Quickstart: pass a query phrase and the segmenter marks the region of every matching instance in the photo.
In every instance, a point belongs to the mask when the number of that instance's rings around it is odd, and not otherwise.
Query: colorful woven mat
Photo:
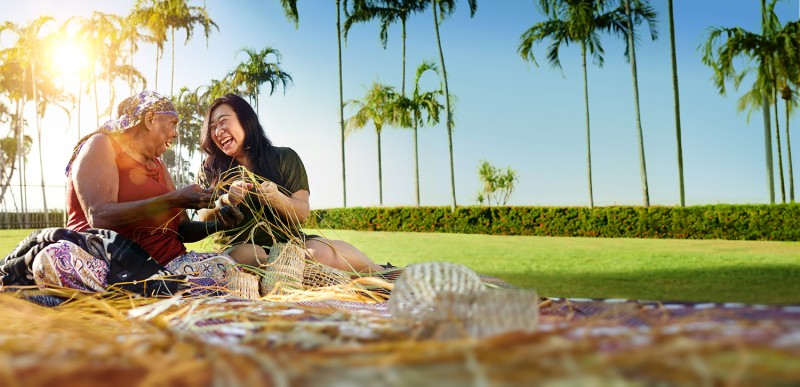
[[[81,296],[56,306],[43,307],[19,298],[46,304],[42,294],[27,297],[0,295],[0,361],[0,384],[5,385],[107,385],[112,378],[115,385],[417,385],[456,386],[469,385],[523,386],[539,384],[614,385],[800,385],[800,306],[778,306],[719,303],[656,302],[639,300],[539,298],[539,321],[532,332],[511,331],[488,337],[452,336],[459,321],[450,322],[447,339],[436,326],[398,324],[387,302],[330,297],[330,291],[308,292],[272,300],[251,300],[228,297],[171,298],[156,300]],[[483,275],[484,282],[496,281]]]

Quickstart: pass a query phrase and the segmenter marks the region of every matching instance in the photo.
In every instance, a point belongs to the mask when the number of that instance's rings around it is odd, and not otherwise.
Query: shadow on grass
[[[725,302],[737,302],[749,304],[787,304],[800,305],[800,267],[793,265],[775,265],[752,267],[725,267],[712,270],[696,270],[692,269],[651,271],[586,273],[550,272],[487,272],[519,287],[536,289],[541,296],[550,297],[594,298],[617,298],[662,301]]]

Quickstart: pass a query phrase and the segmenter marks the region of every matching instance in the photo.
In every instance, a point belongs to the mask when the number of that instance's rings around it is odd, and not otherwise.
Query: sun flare
[[[67,39],[57,43],[53,47],[51,63],[52,68],[63,78],[77,77],[82,69],[86,68],[88,64],[86,47],[81,43],[74,40]]]

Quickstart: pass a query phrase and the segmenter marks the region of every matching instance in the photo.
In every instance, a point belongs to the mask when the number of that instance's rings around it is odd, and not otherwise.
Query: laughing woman
[[[213,101],[205,118],[202,142],[202,148],[206,156],[199,174],[200,185],[207,189],[218,188],[217,192],[228,192],[219,196],[218,203],[238,206],[244,215],[243,229],[225,231],[223,237],[217,240],[221,244],[231,246],[225,252],[239,263],[255,266],[266,262],[268,248],[276,242],[284,243],[291,239],[303,244],[310,259],[341,270],[368,273],[383,271],[392,265],[382,266],[375,263],[361,251],[347,242],[301,233],[300,228],[310,214],[308,178],[303,164],[297,153],[290,148],[274,146],[266,135],[253,108],[242,98],[232,93]],[[199,214],[201,220],[213,220],[216,213],[202,209]]]
[[[184,242],[198,241],[221,229],[235,226],[242,216],[230,206],[218,214],[214,223],[190,221],[184,209],[208,208],[211,202],[211,194],[195,184],[177,190],[160,157],[177,137],[178,114],[172,103],[166,98],[152,91],[143,91],[120,102],[117,120],[110,120],[97,130],[80,140],[67,167],[67,195],[68,229],[81,232],[91,229],[110,229],[137,243],[155,260],[173,274],[187,275],[191,282],[206,286],[223,285],[240,271],[230,257],[215,253],[200,253],[187,250]],[[87,291],[103,291],[109,283],[107,263],[73,246],[62,243],[52,245],[34,260],[33,269],[37,284],[41,286],[65,286]]]

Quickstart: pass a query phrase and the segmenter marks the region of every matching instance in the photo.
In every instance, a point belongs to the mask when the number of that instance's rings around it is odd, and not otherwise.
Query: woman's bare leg
[[[268,254],[264,248],[258,245],[246,243],[234,246],[227,249],[224,253],[230,256],[235,261],[240,264],[258,267],[262,264],[267,263],[268,258]]]
[[[383,267],[375,263],[364,253],[351,244],[340,240],[331,240],[323,238],[315,238],[306,240],[306,247],[311,258],[322,264],[346,271],[353,271],[361,273],[370,273],[384,271]]]

